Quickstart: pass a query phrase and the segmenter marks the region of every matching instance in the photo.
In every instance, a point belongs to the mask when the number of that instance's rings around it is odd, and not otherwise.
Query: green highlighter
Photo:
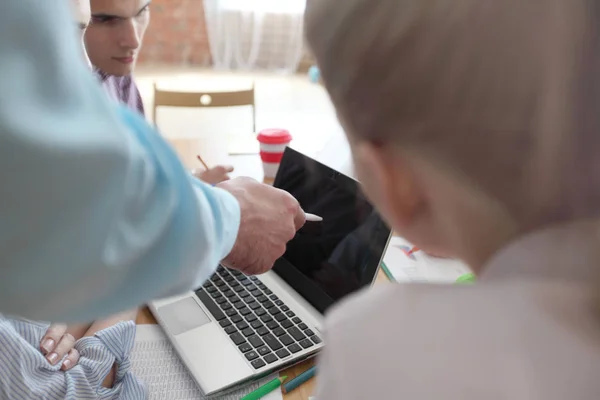
[[[287,380],[287,376],[283,376],[275,379],[258,388],[258,389],[241,398],[240,400],[257,400],[265,396],[280,387],[283,381]]]
[[[475,283],[475,274],[471,273],[467,273],[460,276],[456,281],[456,283],[466,284],[470,284]]]

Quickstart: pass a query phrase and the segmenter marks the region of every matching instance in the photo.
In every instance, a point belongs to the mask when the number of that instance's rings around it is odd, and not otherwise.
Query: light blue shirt
[[[143,118],[111,103],[81,58],[73,21],[66,0],[5,0],[0,3],[0,226],[0,312],[41,320],[88,320],[141,304],[149,300],[194,288],[212,274],[218,263],[231,250],[239,227],[240,214],[238,202],[230,194],[202,183],[189,175],[165,140],[149,126]]]

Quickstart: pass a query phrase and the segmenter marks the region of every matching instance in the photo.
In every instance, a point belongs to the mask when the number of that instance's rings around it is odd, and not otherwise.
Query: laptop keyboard
[[[255,369],[260,368],[320,343],[321,339],[274,294],[255,276],[247,276],[236,270],[231,270],[219,266],[216,272],[195,294],[219,323],[231,340],[245,356]]]

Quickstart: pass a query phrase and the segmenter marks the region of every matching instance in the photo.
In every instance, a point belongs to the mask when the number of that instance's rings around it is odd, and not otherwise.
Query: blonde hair
[[[457,173],[498,201],[523,225],[529,225],[596,216],[600,210],[600,38],[599,3],[591,0],[548,1],[499,0],[308,0],[306,16],[307,39],[318,62],[326,86],[342,120],[352,136],[358,139],[393,144],[419,152]]]

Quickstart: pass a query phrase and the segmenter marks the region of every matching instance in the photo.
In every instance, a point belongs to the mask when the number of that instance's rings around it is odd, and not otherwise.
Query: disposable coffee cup
[[[285,149],[290,143],[292,139],[291,133],[284,129],[265,129],[260,131],[257,137],[260,144],[260,156],[262,161],[264,174],[265,178],[273,179],[276,175]]]

